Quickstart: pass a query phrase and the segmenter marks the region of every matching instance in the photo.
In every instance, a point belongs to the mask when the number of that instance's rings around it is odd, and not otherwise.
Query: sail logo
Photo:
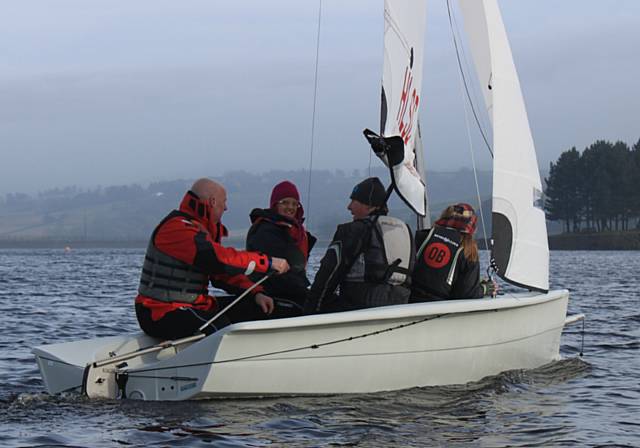
[[[410,67],[408,65],[405,70],[402,93],[396,119],[400,135],[403,139],[406,146],[411,139],[417,114],[417,110],[419,105],[419,96],[417,90],[413,84],[414,77]]]

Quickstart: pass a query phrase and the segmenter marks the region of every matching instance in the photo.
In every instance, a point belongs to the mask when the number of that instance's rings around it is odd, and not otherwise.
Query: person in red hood
[[[253,273],[266,273],[272,270],[283,274],[290,268],[286,260],[254,252],[240,251],[222,246],[221,239],[228,233],[220,221],[226,207],[226,192],[222,185],[205,178],[196,181],[181,201],[180,207],[167,215],[154,230],[147,248],[135,304],[137,319],[143,331],[151,336],[166,339],[176,339],[194,334],[198,328],[215,315],[221,307],[217,300],[207,292],[209,283],[232,294],[239,294],[254,284],[247,276]],[[272,298],[264,294],[261,285],[251,291],[252,296],[243,300],[252,300],[266,316],[273,311],[274,306]],[[223,315],[203,331],[209,334],[229,322]]]
[[[289,181],[283,181],[274,186],[267,209],[255,208],[250,215],[252,225],[247,234],[246,245],[247,250],[258,251],[269,255],[283,258],[287,260],[291,268],[286,274],[266,280],[263,284],[267,293],[275,298],[275,310],[272,317],[282,317],[300,314],[305,301],[310,283],[306,274],[306,268],[309,254],[317,239],[304,228],[304,210],[300,200],[300,195],[295,185]]]

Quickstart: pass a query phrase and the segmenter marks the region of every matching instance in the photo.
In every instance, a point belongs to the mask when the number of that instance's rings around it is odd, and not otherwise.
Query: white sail
[[[415,168],[415,156],[414,151],[418,129],[418,111],[422,100],[421,95],[423,64],[424,36],[426,17],[426,2],[422,0],[385,0],[384,13],[385,20],[384,43],[384,59],[382,85],[381,124],[380,134],[385,137],[400,136],[404,143],[404,159],[390,166],[387,157],[381,157],[391,170],[396,190],[405,202],[420,216],[424,216],[426,212],[426,196],[424,182]]]
[[[493,211],[492,216],[493,240],[492,257],[495,261],[500,276],[511,283],[536,290],[548,291],[548,276],[549,254],[545,216],[542,206],[542,188],[536,155],[520,85],[498,5],[496,0],[459,0],[464,19],[464,24],[489,116],[493,125]]]

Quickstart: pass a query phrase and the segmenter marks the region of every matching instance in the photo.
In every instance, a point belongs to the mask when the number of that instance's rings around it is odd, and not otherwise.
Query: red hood
[[[210,220],[210,208],[208,204],[191,191],[188,191],[183,198],[179,207],[179,211],[188,215],[201,224],[209,231],[214,241],[219,242],[222,237],[226,237],[228,233],[227,229],[219,222],[215,223]]]

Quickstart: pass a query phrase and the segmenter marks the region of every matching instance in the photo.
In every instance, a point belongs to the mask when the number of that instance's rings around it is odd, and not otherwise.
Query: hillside
[[[154,227],[162,217],[177,206],[184,193],[192,183],[193,179],[181,179],[145,185],[123,185],[82,189],[74,186],[44,191],[32,196],[22,193],[13,193],[0,197],[0,246],[59,246],[72,242],[76,245],[144,245]],[[368,172],[356,171],[348,174],[343,171],[314,171],[311,184],[311,201],[307,200],[308,177],[306,171],[271,171],[259,174],[237,171],[215,177],[227,187],[229,209],[222,220],[240,243],[249,225],[248,215],[252,208],[267,206],[272,186],[286,178],[297,184],[302,193],[309,229],[323,240],[330,239],[337,224],[351,219],[346,209],[349,194],[356,183],[368,176]],[[427,180],[432,215],[436,215],[449,203],[459,201],[476,202],[475,183],[469,170],[449,173],[431,173]],[[416,219],[394,194],[389,205],[392,213],[412,224]],[[480,172],[480,180],[482,193],[490,192],[491,173]],[[371,172],[388,183],[387,171],[381,168]],[[484,204],[486,219],[490,222],[489,201]]]

